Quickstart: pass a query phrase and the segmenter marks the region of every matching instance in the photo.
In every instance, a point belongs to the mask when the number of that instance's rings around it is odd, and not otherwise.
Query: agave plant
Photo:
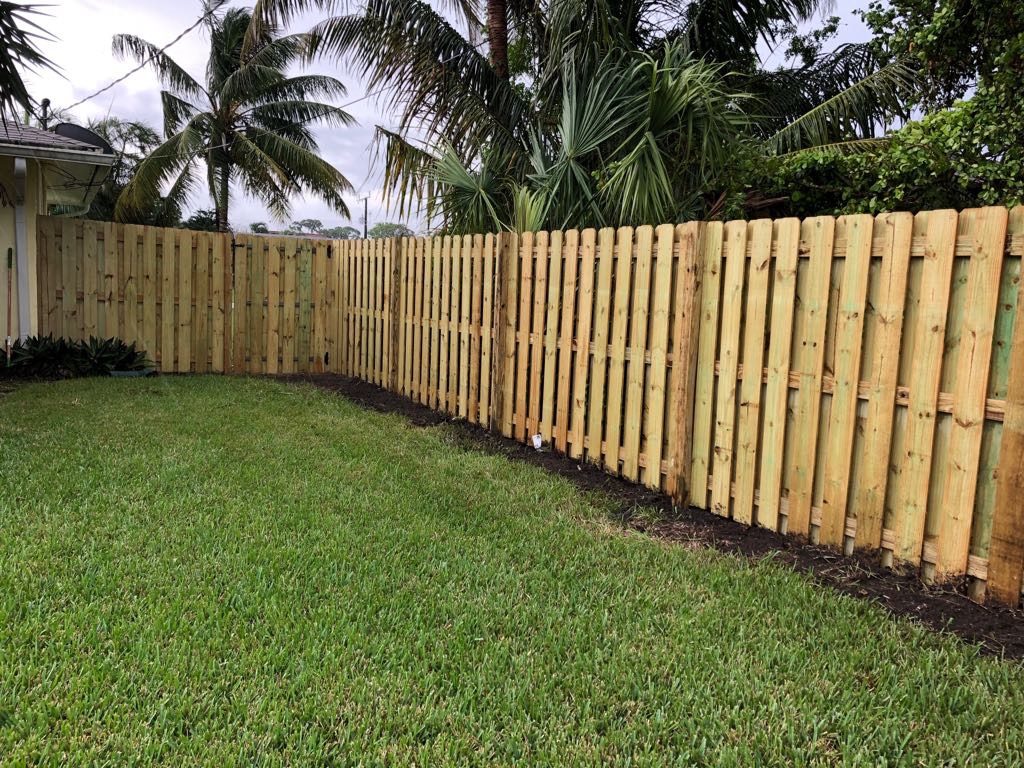
[[[55,337],[51,335],[31,337],[14,342],[9,359],[4,359],[4,353],[0,350],[0,376],[10,378],[36,378],[47,379],[109,375],[113,372],[136,372],[150,370],[154,365],[135,345],[116,338],[101,339],[94,337],[78,341]]]

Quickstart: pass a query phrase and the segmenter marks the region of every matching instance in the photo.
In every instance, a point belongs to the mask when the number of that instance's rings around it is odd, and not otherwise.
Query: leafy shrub
[[[99,339],[92,337],[87,341],[76,341],[48,336],[29,337],[14,343],[8,360],[4,351],[0,350],[0,376],[11,378],[42,378],[46,379],[109,375],[112,371],[136,371],[148,369],[153,365],[136,346],[115,338]]]
[[[916,211],[947,208],[961,209],[989,205],[1005,205],[1009,208],[1024,201],[1024,118],[1018,109],[1006,110],[1007,97],[995,86],[980,89],[972,98],[909,123],[889,136],[887,144],[871,152],[844,155],[825,150],[810,150],[751,164],[745,183],[766,199],[785,201],[769,210],[767,215],[804,217],[825,214],[866,213],[876,214],[885,211]]]

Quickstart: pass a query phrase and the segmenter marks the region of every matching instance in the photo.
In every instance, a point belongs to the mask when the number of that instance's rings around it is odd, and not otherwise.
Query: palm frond
[[[164,186],[173,178],[178,178],[183,168],[204,154],[206,147],[205,139],[208,126],[208,114],[200,113],[192,118],[181,131],[171,136],[155,149],[139,164],[135,174],[122,192],[116,204],[115,215],[118,220],[131,217],[150,208],[159,197]]]
[[[508,229],[511,224],[504,202],[501,179],[484,162],[476,172],[467,168],[453,148],[446,146],[431,168],[431,176],[440,188],[441,213],[448,227],[455,232],[484,232]]]
[[[54,40],[53,36],[33,19],[44,15],[38,5],[24,5],[3,0],[0,4],[0,120],[14,118],[15,107],[19,106],[26,110],[33,109],[34,102],[23,81],[22,74],[24,70],[35,71],[45,69],[57,71],[56,65],[40,51],[38,46],[41,42]]]
[[[167,136],[173,135],[189,120],[200,111],[199,107],[186,100],[179,97],[168,91],[161,91],[161,99],[163,115],[163,133]]]
[[[875,71],[797,118],[768,138],[765,145],[776,154],[857,138],[857,132],[865,123],[896,114],[918,86],[917,72],[907,59],[899,59]]]
[[[435,212],[431,209],[434,188],[430,172],[437,159],[434,155],[415,145],[397,132],[379,126],[375,128],[374,160],[383,160],[383,188],[387,207],[403,218],[408,218],[425,204],[428,218]]]
[[[119,58],[130,58],[140,64],[147,62],[152,65],[162,86],[175,94],[187,99],[203,97],[209,98],[209,94],[193,77],[168,55],[160,51],[159,47],[135,35],[120,34],[114,36],[112,46],[113,53]]]
[[[854,139],[812,146],[779,154],[778,157],[783,158],[792,157],[811,153],[829,155],[846,155],[876,153],[884,149],[891,144],[891,137],[881,137],[879,138],[872,138]]]
[[[329,163],[307,149],[279,135],[269,132],[257,132],[239,139],[239,144],[254,146],[263,158],[274,165],[294,189],[313,194],[322,199],[347,218],[350,214],[342,194],[355,191],[348,179]],[[239,173],[243,176],[259,170],[249,162],[239,162]]]
[[[367,0],[365,12],[328,19],[310,30],[310,56],[332,55],[342,57],[362,73],[368,91],[387,91],[382,103],[385,110],[398,112],[401,133],[416,126],[429,137],[444,137],[461,155],[493,143],[502,148],[526,149],[525,130],[529,113],[528,104],[509,82],[496,76],[486,57],[453,28],[449,22],[422,0]]]

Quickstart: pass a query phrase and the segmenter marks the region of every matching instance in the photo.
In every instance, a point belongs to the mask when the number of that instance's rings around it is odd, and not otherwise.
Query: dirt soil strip
[[[617,516],[625,526],[653,537],[694,547],[701,546],[753,559],[769,558],[810,576],[819,583],[843,593],[876,602],[896,616],[908,617],[934,630],[951,633],[968,642],[978,644],[984,653],[1024,660],[1024,612],[978,605],[965,596],[966,581],[940,587],[923,585],[913,573],[883,569],[869,553],[846,557],[837,551],[813,545],[755,526],[749,527],[696,508],[675,510],[671,498],[608,474],[597,467],[548,450],[539,451],[461,420],[456,420],[366,382],[339,375],[284,375],[277,378],[292,382],[301,381],[340,395],[368,409],[403,415],[412,425],[425,427],[445,424],[459,446],[533,464],[567,479],[584,490],[603,492],[619,504]]]

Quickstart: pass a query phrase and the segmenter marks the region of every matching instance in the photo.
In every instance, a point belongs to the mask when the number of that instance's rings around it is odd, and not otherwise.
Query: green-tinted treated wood
[[[1012,342],[1008,350],[1008,383],[1006,395],[1006,411],[1003,425],[989,555],[987,594],[993,601],[1016,608],[1020,603],[1024,568],[1024,316],[1020,311],[1022,304],[1018,297],[1016,319],[1014,323]],[[1012,238],[1024,237],[1024,206],[1018,206],[1010,211],[1008,219],[1008,231]]]
[[[995,319],[998,301],[998,286],[1001,273],[1007,227],[1007,209],[1000,207],[990,207],[964,212],[959,216],[959,234],[971,238],[972,250],[967,288],[965,321],[958,352],[957,373],[946,480],[942,497],[936,568],[940,577],[959,575],[966,571],[969,551],[971,524],[974,512]]]

